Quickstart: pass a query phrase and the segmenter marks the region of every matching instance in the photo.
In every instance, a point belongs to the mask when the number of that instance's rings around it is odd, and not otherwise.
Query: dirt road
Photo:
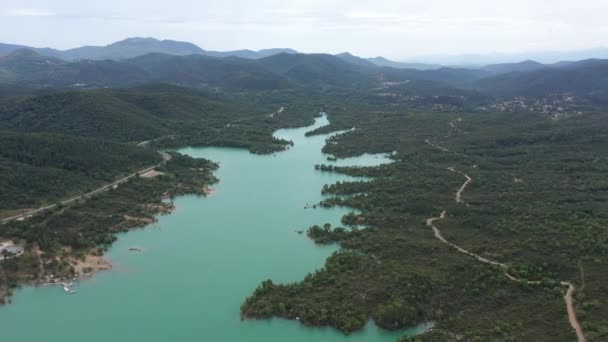
[[[434,222],[445,218],[448,212],[444,210],[438,217],[432,217],[426,220],[426,225],[432,228],[434,235],[438,240],[462,253],[472,257],[480,262],[502,268],[506,277],[512,281],[524,283],[531,285],[539,285],[541,281],[532,281],[515,277],[508,272],[509,266],[505,264],[488,259],[469,251],[451,242],[444,238],[440,230],[435,226]],[[573,294],[576,289],[572,283],[561,280],[560,285],[569,287],[564,295],[564,299],[567,309],[569,323],[576,333],[578,342],[586,342],[582,327],[578,321],[573,303]],[[463,203],[462,199],[462,195],[466,188],[473,180],[470,176],[465,173],[452,168],[448,168],[449,171],[461,174],[465,177],[465,181],[458,190],[455,195],[455,201],[460,204]]]
[[[60,205],[67,205],[79,200],[89,198],[126,182],[130,179],[142,174],[146,173],[162,165],[171,160],[171,155],[164,152],[159,152],[163,159],[163,161],[156,165],[152,166],[131,174],[112,183],[105,185],[90,192],[67,199],[58,203],[42,207],[0,220],[0,224],[5,224],[9,222],[35,215],[54,208]]]

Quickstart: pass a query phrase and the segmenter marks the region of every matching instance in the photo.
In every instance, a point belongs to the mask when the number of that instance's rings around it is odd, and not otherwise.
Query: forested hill
[[[84,46],[65,50],[61,50],[49,48],[37,48],[28,46],[13,44],[6,44],[0,43],[0,53],[10,53],[22,49],[26,49],[34,51],[44,56],[58,58],[69,61],[80,59],[103,60],[118,60],[132,58],[151,53],[161,53],[180,56],[196,54],[217,57],[236,57],[254,59],[261,58],[280,53],[297,53],[295,50],[278,48],[255,51],[249,50],[223,51],[211,51],[205,50],[192,43],[172,40],[161,40],[149,37],[132,37],[103,46]]]
[[[115,87],[134,86],[152,82],[161,82],[193,87],[221,88],[231,90],[263,91],[302,88],[313,86],[348,88],[373,86],[384,80],[399,81],[414,79],[440,81],[455,85],[468,85],[481,78],[492,74],[482,70],[443,68],[435,70],[398,69],[387,67],[381,67],[352,55],[304,54],[282,53],[254,60],[233,57],[219,58],[200,55],[179,56],[159,53],[154,53],[120,61],[104,60],[81,60],[69,62],[54,58],[42,56],[30,50],[18,50],[10,54],[0,57],[0,84],[24,85],[38,88],[51,87]]]
[[[131,173],[160,162],[160,157],[155,151],[134,146],[110,142],[109,141],[64,135],[44,134],[26,134],[0,131],[0,200],[0,213],[7,209],[30,208],[64,199],[69,196],[89,191],[102,184],[112,182],[118,177]]]
[[[0,183],[4,191],[0,198],[0,214],[7,209],[21,209],[64,198],[70,195],[87,191],[101,183],[113,181],[129,172],[134,172],[158,163],[159,156],[154,149],[137,146],[147,140],[155,147],[177,147],[189,145],[212,145],[243,147],[257,153],[266,153],[281,150],[290,143],[272,138],[273,131],[281,127],[298,126],[310,123],[316,111],[314,105],[294,103],[280,115],[270,115],[278,110],[282,103],[280,98],[262,100],[244,95],[217,95],[166,84],[152,84],[128,89],[58,90],[39,95],[24,93],[0,101],[0,162],[1,166]]]
[[[42,56],[31,50],[22,49],[4,56],[0,56],[0,84],[19,84],[37,87],[60,87],[89,85],[94,86],[116,86],[138,84],[146,81],[149,77],[143,70],[124,63],[109,60],[99,61],[80,60],[73,62],[66,62],[57,58]]]
[[[232,89],[259,90],[283,89],[291,86],[286,78],[282,76],[268,71],[253,61],[234,57],[228,58],[217,58],[199,55],[179,56],[173,56],[164,54],[154,53],[123,61],[123,64],[128,65],[135,69],[141,70],[147,75],[145,80],[155,82],[168,82],[188,86],[208,86]]]
[[[530,61],[519,63],[492,65],[482,68],[454,68],[446,67],[424,70],[379,66],[369,61],[347,53],[337,55],[319,54],[281,53],[258,59],[247,59],[235,57],[220,58],[196,54],[184,56],[158,53],[151,53],[120,61],[110,60],[79,60],[71,62],[40,55],[33,51],[21,49],[0,57],[0,85],[15,85],[39,88],[59,87],[70,88],[131,87],[153,82],[168,83],[189,87],[231,91],[253,91],[258,92],[291,89],[305,89],[313,87],[348,89],[358,88],[363,89],[376,87],[384,82],[400,82],[412,80],[422,80],[442,82],[456,87],[471,88],[478,86],[489,92],[505,89],[523,90],[527,84],[501,85],[517,75],[533,75],[552,71],[563,72],[579,64],[560,65],[551,67]]]
[[[559,67],[544,68],[526,72],[518,72],[505,74],[483,79],[477,84],[485,92],[504,97],[521,96],[544,96],[556,93],[570,93],[589,97],[600,103],[608,104],[608,60],[587,60],[568,64]]]
[[[100,138],[125,142],[136,142],[152,139],[175,132],[181,123],[192,121],[208,122],[217,119],[224,121],[238,114],[241,108],[237,105],[213,99],[202,93],[168,85],[153,85],[129,89],[103,89],[84,91],[69,91],[9,100],[0,105],[0,129],[22,132],[42,132],[68,134]]]
[[[535,61],[527,60],[522,62],[516,63],[509,63],[493,64],[485,66],[482,69],[487,71],[493,74],[503,74],[513,72],[524,72],[533,71],[549,67],[549,66],[543,64]]]
[[[359,64],[350,60],[326,54],[289,54],[284,53],[260,59],[257,63],[273,73],[281,75],[298,84],[303,84],[343,86],[350,86],[368,83],[373,80],[378,68],[371,63],[365,64]]]
[[[177,56],[155,53],[121,61],[107,60],[80,60],[69,62],[54,58],[42,56],[31,50],[18,50],[10,54],[0,57],[0,84],[17,84],[35,87],[74,87],[78,88],[134,86],[152,82],[166,82],[194,87],[207,86],[234,89],[261,90],[286,88],[288,84],[284,77],[269,72],[249,60],[234,58],[217,58],[199,55]]]
[[[546,65],[532,61],[491,65],[477,68],[440,67],[433,69],[423,70],[382,66],[348,53],[336,55],[322,54],[303,54],[292,51],[273,54],[264,58],[249,59],[234,57],[213,57],[200,54],[183,55],[152,53],[118,61],[114,60],[86,60],[66,61],[52,57],[43,56],[31,50],[21,49],[0,57],[0,87],[29,87],[37,89],[60,88],[83,88],[132,87],[150,83],[168,83],[191,88],[199,88],[230,92],[238,91],[259,92],[312,89],[367,90],[376,88],[388,82],[427,81],[440,82],[456,88],[475,89],[490,95],[501,97],[526,96],[545,96],[560,93],[571,93],[587,97],[598,103],[605,103],[608,80],[608,60],[592,60]]]

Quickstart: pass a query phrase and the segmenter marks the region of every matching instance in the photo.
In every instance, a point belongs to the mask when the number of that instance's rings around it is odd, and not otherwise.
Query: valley
[[[0,242],[8,241],[24,250],[19,256],[6,255],[0,262],[0,318],[3,336],[15,340],[106,341],[111,332],[90,333],[103,325],[114,325],[136,340],[192,339],[282,341],[453,341],[601,341],[608,338],[606,278],[608,247],[607,213],[608,123],[605,119],[608,64],[600,58],[552,64],[529,61],[469,67],[397,62],[382,58],[365,58],[350,54],[301,53],[291,49],[212,51],[187,43],[134,38],[108,45],[57,51],[0,44]],[[79,293],[68,297],[59,287],[40,287],[45,283],[59,284],[74,281]],[[53,318],[58,306],[65,308],[67,319]],[[26,329],[33,321],[42,329]]]

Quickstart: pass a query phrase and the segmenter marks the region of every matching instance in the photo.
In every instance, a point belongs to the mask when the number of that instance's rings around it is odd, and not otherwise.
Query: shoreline
[[[85,260],[79,261],[74,261],[81,264],[83,269],[87,263],[93,263],[97,266],[101,267],[93,269],[88,273],[78,276],[79,279],[89,278],[93,276],[98,272],[111,268],[110,264],[103,256],[99,255],[95,255],[94,257],[89,260],[85,257]],[[329,326],[327,327],[333,335],[335,333],[338,338],[345,336],[343,331],[341,331],[334,326]],[[370,321],[374,324],[375,328],[373,328],[378,330],[379,334],[392,333],[396,332],[396,330],[392,331],[381,327]],[[205,187],[205,194],[209,195],[213,193],[214,189],[209,187]],[[140,226],[140,227],[145,225],[141,222],[137,222],[133,221],[132,223]],[[126,248],[125,244],[121,244],[120,250],[122,255],[122,251]],[[324,253],[322,260],[325,260],[330,255]],[[306,249],[313,245],[306,242]],[[306,268],[306,272],[310,272],[311,268]],[[417,328],[420,326],[413,326],[408,328]],[[96,253],[96,249],[92,249],[91,251]],[[306,327],[306,330],[310,330],[304,324],[303,327]],[[312,326],[312,328],[320,328],[317,326]],[[298,323],[297,329],[301,329]],[[120,236],[117,236],[119,239],[124,237]],[[311,171],[306,167],[307,172]],[[296,279],[300,280],[300,275]],[[317,249],[317,247],[313,247],[311,248]],[[364,332],[362,328],[360,332]],[[102,264],[106,265],[104,268]],[[119,266],[115,267],[119,269]],[[362,333],[360,336],[364,336]],[[424,330],[427,331],[426,327]],[[321,140],[320,138],[316,140]],[[136,241],[136,239],[131,241]],[[116,248],[115,246],[111,248]],[[251,290],[250,288],[248,294]],[[305,274],[304,272],[302,276]],[[257,284],[257,280],[255,283]],[[311,172],[314,173],[316,172]],[[136,216],[138,215],[133,215]],[[147,229],[147,224],[146,227]],[[62,291],[57,291],[60,292]],[[425,327],[427,326],[422,326]],[[372,335],[375,336],[377,335]]]
[[[74,258],[70,260],[70,264],[74,267],[76,275],[75,278],[77,280],[90,278],[95,274],[102,271],[111,270],[113,266],[103,255],[87,254],[83,260],[78,259]]]
[[[70,285],[74,282],[82,281],[90,279],[100,272],[113,270],[113,266],[111,262],[105,258],[105,254],[98,247],[89,249],[81,258],[69,254],[64,260],[57,257],[53,259],[45,258],[44,253],[37,245],[27,252],[37,257],[43,276],[39,279],[21,283],[16,289],[24,287],[63,286]],[[134,217],[127,215],[123,216],[124,220],[123,223],[130,222],[134,223],[125,234],[132,230],[142,229],[156,222],[159,215],[168,215],[174,212],[176,208],[173,204],[167,205],[143,204],[147,208],[155,211],[153,218],[143,217]],[[65,261],[73,268],[74,272],[73,277],[63,276],[56,276],[49,274],[44,270],[45,264],[54,260],[57,261]],[[3,301],[0,306],[11,304],[14,290],[0,294],[0,297]],[[142,252],[143,248],[130,248],[129,251],[136,252]],[[73,251],[68,247],[63,247],[63,251],[69,253]]]
[[[191,176],[185,184],[179,180],[168,185],[164,190],[158,189],[157,194],[152,193],[149,199],[141,199],[129,204],[129,209],[119,215],[120,220],[115,219],[104,228],[108,232],[115,231],[111,235],[114,239],[108,244],[100,243],[94,246],[74,249],[68,245],[60,245],[53,251],[44,252],[35,242],[24,251],[24,257],[32,258],[37,265],[33,271],[18,271],[13,272],[17,278],[14,287],[8,287],[0,289],[0,306],[11,303],[15,291],[24,287],[37,287],[47,285],[60,285],[91,278],[99,272],[111,270],[114,265],[104,256],[106,252],[123,233],[127,233],[133,230],[145,228],[157,222],[159,215],[168,215],[176,211],[172,198],[188,195],[195,195],[203,197],[210,195],[215,191],[211,186],[220,181],[211,174],[218,167],[201,162],[196,174]],[[111,216],[120,213],[120,208],[108,208]],[[158,171],[151,177],[141,177],[145,178],[155,178],[167,173]],[[171,159],[168,154],[160,152],[163,156],[165,162]],[[198,174],[202,174],[209,179],[201,181]],[[136,248],[128,251],[141,252],[143,248]],[[159,201],[151,200],[158,197]],[[102,193],[95,189],[96,193]],[[83,238],[82,233],[79,238]]]
[[[40,279],[22,283],[19,287],[29,286],[34,287],[64,285],[76,281],[81,281],[90,279],[100,272],[113,270],[113,266],[111,262],[105,258],[105,253],[102,253],[97,247],[91,249],[85,253],[83,258],[79,258],[74,256],[69,256],[65,259],[74,270],[74,276],[71,278],[64,276],[57,277],[47,274]],[[127,233],[132,230],[141,229],[157,222],[158,215],[169,215],[176,211],[175,205],[166,203],[164,204],[140,204],[147,209],[154,211],[154,218],[123,215],[124,220],[123,223],[130,222],[134,224],[128,230],[122,234]],[[44,253],[36,246],[31,253],[37,256],[42,270],[44,271],[44,264],[53,259],[48,259],[44,258]],[[201,194],[205,197],[212,195],[217,192],[212,186],[207,186],[201,189]],[[3,296],[4,304],[0,304],[0,306],[10,304],[12,295],[7,293]],[[145,249],[138,247],[130,247],[128,251],[140,253]],[[161,197],[161,201],[171,198],[166,193]],[[63,251],[71,252],[71,248],[65,246]],[[54,259],[59,261],[61,259]]]

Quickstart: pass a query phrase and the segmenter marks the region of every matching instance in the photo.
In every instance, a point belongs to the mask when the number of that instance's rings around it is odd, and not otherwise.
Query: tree
[[[6,249],[2,249],[1,253],[3,257],[3,259],[5,262],[7,258],[10,254]]]

